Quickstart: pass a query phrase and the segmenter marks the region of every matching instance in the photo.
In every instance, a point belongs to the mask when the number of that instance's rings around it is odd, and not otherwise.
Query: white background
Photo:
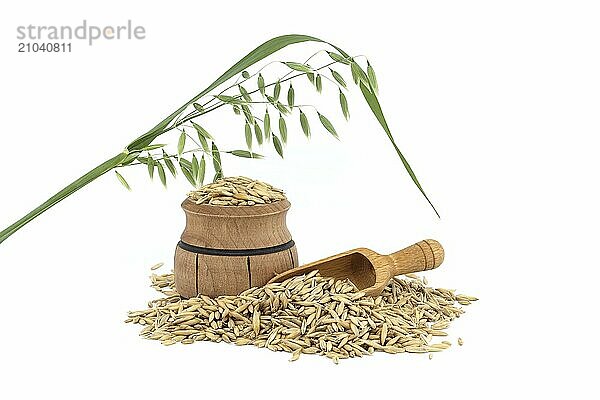
[[[368,54],[379,76],[381,102],[395,136],[443,218],[438,220],[411,182],[355,86],[349,96],[351,120],[345,124],[338,109],[336,92],[327,83],[318,104],[341,133],[339,144],[313,122],[313,140],[307,144],[294,117],[284,162],[268,148],[266,161],[224,159],[226,175],[249,175],[285,188],[293,206],[287,218],[303,263],[360,245],[388,253],[427,237],[437,238],[446,248],[446,263],[426,275],[431,283],[481,297],[450,329],[452,342],[460,335],[466,344],[428,357],[384,354],[332,364],[328,359],[308,356],[289,364],[287,354],[211,343],[167,347],[137,337],[139,328],[122,324],[128,310],[142,307],[154,295],[148,284],[149,266],[163,260],[171,266],[173,250],[185,222],[179,206],[189,186],[182,176],[165,191],[157,181],[151,183],[144,169],[124,171],[134,190],[125,192],[111,173],[66,200],[0,245],[0,262],[3,284],[0,294],[0,398],[176,398],[193,397],[256,398],[356,397],[497,398],[508,396],[598,396],[594,386],[598,328],[597,304],[598,146],[600,94],[599,9],[592,1],[306,2],[280,2],[103,2],[20,1],[0,11],[0,104],[2,112],[0,225],[7,226],[73,179],[112,155],[210,83],[228,67],[260,43],[278,34],[303,33],[326,39],[354,54]],[[17,25],[78,25],[85,18],[95,25],[118,25],[130,19],[147,29],[144,41],[75,42],[72,54],[17,54]],[[243,148],[242,121],[226,111],[213,113],[204,123],[225,148]],[[297,45],[271,59],[300,61],[323,46]]]

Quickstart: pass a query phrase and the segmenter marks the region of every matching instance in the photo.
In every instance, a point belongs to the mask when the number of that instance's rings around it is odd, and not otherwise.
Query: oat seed
[[[221,206],[252,206],[258,204],[267,204],[286,199],[284,192],[266,183],[239,176],[236,177],[228,177],[220,179],[213,183],[205,185],[194,191],[188,193],[188,197],[197,204],[205,204]]]
[[[237,296],[222,296],[212,299],[204,295],[188,299],[180,297],[175,290],[173,274],[150,276],[152,286],[164,296],[148,302],[149,309],[129,312],[125,322],[143,325],[140,336],[153,340],[159,340],[163,345],[188,344],[204,340],[262,347],[275,351],[284,351],[292,353],[290,361],[296,361],[302,353],[324,355],[336,363],[341,359],[366,356],[376,351],[393,354],[404,353],[432,353],[448,349],[452,344],[446,340],[432,344],[433,339],[447,334],[445,330],[453,319],[458,318],[464,311],[458,304],[476,301],[475,297],[457,294],[452,290],[427,287],[422,280],[411,277],[393,279],[380,296],[372,298],[357,290],[353,283],[347,280],[338,281],[318,275],[318,271],[313,271],[306,275],[293,277],[283,282],[249,289]],[[250,182],[258,190],[265,190],[262,183]],[[458,337],[458,344],[462,346],[463,339]]]

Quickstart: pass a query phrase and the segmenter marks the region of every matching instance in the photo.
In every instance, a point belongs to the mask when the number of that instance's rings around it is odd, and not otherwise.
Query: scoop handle
[[[431,239],[426,239],[389,255],[393,261],[390,267],[392,276],[400,275],[408,273],[424,271],[433,269],[439,266],[444,261],[444,249],[438,241]]]

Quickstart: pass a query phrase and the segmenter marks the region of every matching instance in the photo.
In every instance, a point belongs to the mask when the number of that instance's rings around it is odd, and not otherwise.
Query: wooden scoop
[[[294,276],[302,275],[318,269],[322,276],[340,279],[349,279],[356,285],[358,289],[370,296],[376,296],[380,295],[393,276],[428,270],[438,267],[444,261],[444,251],[439,242],[431,239],[426,239],[389,255],[381,255],[367,248],[358,248],[292,269],[275,276],[269,283],[282,282]]]

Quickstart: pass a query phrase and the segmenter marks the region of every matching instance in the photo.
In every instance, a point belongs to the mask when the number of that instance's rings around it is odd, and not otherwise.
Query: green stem
[[[214,105],[212,105],[201,113],[193,111],[184,117],[177,121],[177,123],[170,127],[165,129],[162,133],[165,133],[177,127],[184,123],[215,110],[225,105],[229,104],[222,101]],[[292,80],[299,77],[307,75],[307,73],[299,73],[292,76],[288,76],[294,71],[290,71],[279,80],[280,84],[281,83]],[[332,65],[338,63],[334,61],[313,70],[318,71],[327,68]],[[232,85],[220,92],[221,94],[234,87],[238,85]],[[273,82],[264,86],[267,88],[276,85],[277,82]],[[247,93],[252,94],[259,92],[260,89],[255,89]],[[216,98],[216,97],[208,102],[203,104],[203,107],[209,104],[209,103]],[[235,95],[231,97],[237,98],[241,98],[241,95]]]
[[[205,89],[167,117],[148,132],[136,139],[127,146],[127,150],[138,150],[150,144],[154,139],[162,134],[164,129],[180,114],[191,105],[217,87],[244,70],[279,50],[290,45],[310,41],[330,44],[329,43],[315,37],[304,35],[283,35],[272,39],[264,43],[253,50],[230,68]],[[332,45],[335,49],[342,50],[337,47]],[[344,57],[348,55],[342,53]]]
[[[0,234],[0,244],[18,230],[35,218],[53,206],[93,181],[120,164],[128,154],[124,152],[116,156],[111,158],[85,174],[58,192],[53,196],[36,208],[14,223],[5,229]]]
[[[0,234],[0,243],[1,243],[32,220],[56,204],[120,164],[125,158],[129,152],[138,151],[152,143],[171,123],[175,119],[193,103],[207,94],[217,87],[244,70],[281,49],[290,45],[309,41],[327,43],[320,39],[305,35],[283,35],[267,41],[253,50],[226,71],[204,90],[195,96],[147,132],[133,141],[126,147],[126,151],[112,158],[101,164],[67,186],[32,211],[5,229]]]
[[[36,208],[17,221],[0,232],[0,244],[32,220],[50,208],[112,169],[120,165],[129,153],[141,150],[152,143],[157,137],[174,128],[174,121],[178,124],[186,122],[178,119],[189,106],[244,70],[276,52],[290,45],[309,41],[323,43],[330,45],[343,57],[347,59],[351,57],[339,47],[315,37],[304,35],[284,35],[270,39],[253,50],[226,71],[210,85],[172,113],[147,132],[131,142],[127,147],[125,151],[109,159],[76,180],[58,192]],[[377,97],[361,84],[361,91],[374,114],[384,129],[396,151],[400,157],[404,166],[414,182],[430,204],[433,206],[427,197],[410,166],[396,145],[381,110]],[[219,109],[220,105],[211,109]]]

